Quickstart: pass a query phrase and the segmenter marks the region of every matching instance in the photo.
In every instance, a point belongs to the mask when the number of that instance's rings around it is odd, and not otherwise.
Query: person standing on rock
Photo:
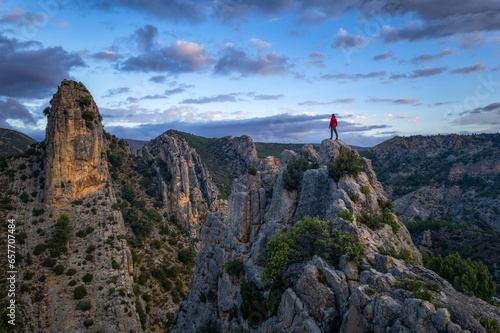
[[[331,130],[331,135],[330,139],[334,138],[333,137],[333,132],[335,132],[336,136],[336,140],[338,140],[338,134],[336,129],[337,125],[337,120],[334,113],[333,115],[332,113],[332,118],[331,118],[329,127]]]

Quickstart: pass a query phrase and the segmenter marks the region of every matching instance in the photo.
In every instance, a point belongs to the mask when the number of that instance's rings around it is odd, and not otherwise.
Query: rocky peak
[[[254,143],[251,137],[246,135],[242,135],[241,137],[232,138],[229,140],[231,148],[246,162],[247,166],[256,166],[260,165],[260,160],[257,155],[257,151]]]
[[[143,157],[156,171],[156,180],[160,190],[164,207],[170,216],[174,216],[185,228],[192,231],[203,222],[208,211],[217,198],[219,193],[213,182],[208,170],[196,150],[190,147],[186,140],[171,131],[165,133],[148,143],[142,150]]]
[[[106,184],[108,171],[105,153],[105,143],[103,137],[103,127],[101,123],[102,118],[92,96],[83,84],[68,80],[64,80],[52,98],[45,139],[47,156],[46,161],[46,172],[45,199],[48,204],[57,205],[61,199],[71,200],[94,192]]]
[[[404,225],[391,213],[385,210],[386,218],[393,221],[392,225],[369,226],[361,217],[364,211],[381,214],[387,201],[383,188],[379,183],[368,159],[363,159],[343,141],[324,140],[318,152],[311,146],[303,147],[298,154],[292,151],[285,151],[282,157],[283,166],[278,164],[273,158],[266,159],[261,170],[254,175],[246,174],[233,181],[227,208],[208,214],[207,220],[200,233],[201,247],[197,256],[190,292],[177,316],[177,322],[172,332],[195,332],[204,327],[219,327],[225,331],[237,324],[251,332],[293,331],[310,332],[322,332],[337,331],[341,327],[350,332],[359,317],[357,311],[387,302],[396,309],[394,314],[387,314],[376,310],[382,321],[381,330],[390,327],[401,313],[420,306],[421,300],[407,303],[396,286],[397,279],[405,279],[406,274],[411,274],[408,264],[380,253],[404,253],[415,266],[421,264],[421,256]],[[253,281],[266,296],[273,291],[266,288],[261,279],[266,262],[265,250],[268,239],[279,230],[286,231],[306,216],[318,217],[336,229],[351,233],[367,253],[363,261],[364,273],[344,255],[336,268],[315,257],[309,264],[300,263],[289,266],[289,274],[296,277],[291,287],[282,296],[277,315],[252,328],[240,315],[227,320],[227,312],[238,308],[243,302],[240,287],[242,281]],[[328,164],[339,158],[345,152],[356,155],[366,169],[355,176],[346,173],[336,182],[328,175]],[[310,169],[304,172],[299,189],[285,190],[283,173],[294,156],[304,156],[310,163]],[[234,259],[241,261],[243,265],[242,275],[236,278],[229,276],[225,269],[225,263]],[[365,290],[372,285],[376,285],[381,297],[377,302],[373,295],[366,295]],[[360,331],[373,327],[374,316],[360,324]],[[409,331],[417,325],[418,318],[413,322],[397,323]],[[201,295],[211,295],[210,301],[200,302]],[[450,321],[442,320],[435,325],[448,325]],[[352,214],[352,221],[345,220],[346,213]],[[430,311],[425,320],[429,320],[436,311]]]

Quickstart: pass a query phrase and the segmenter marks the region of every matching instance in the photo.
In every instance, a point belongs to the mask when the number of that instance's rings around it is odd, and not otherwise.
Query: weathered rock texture
[[[72,81],[64,80],[51,100],[51,111],[48,116],[48,122],[45,141],[46,145],[46,170],[45,197],[46,202],[51,205],[60,205],[62,200],[72,200],[94,192],[106,184],[108,174],[102,125],[99,111],[92,97],[83,84]]]
[[[445,255],[452,252],[459,252],[462,256],[475,260],[480,260],[488,266],[497,282],[500,282],[500,244],[495,233],[500,232],[500,164],[500,134],[481,134],[477,135],[452,135],[397,137],[384,142],[361,154],[373,160],[373,167],[394,205],[395,211],[404,223],[422,219],[444,219],[462,227],[456,230],[445,227],[435,228],[425,237],[432,241],[432,246],[426,245],[426,252]],[[414,240],[420,244],[425,235],[414,233]]]
[[[176,135],[170,135],[166,132],[150,142],[142,149],[143,159],[156,170],[156,181],[159,186],[164,206],[170,216],[174,216],[188,230],[198,230],[212,204],[217,200],[218,192],[205,165],[196,151],[182,138]]]
[[[20,332],[52,332],[56,333],[90,332],[142,332],[133,287],[133,269],[131,253],[124,236],[128,231],[120,212],[112,207],[118,203],[117,195],[113,187],[105,184],[109,177],[106,156],[106,144],[103,138],[103,131],[98,110],[83,84],[65,80],[54,96],[47,129],[46,140],[17,158],[10,161],[10,166],[15,172],[9,175],[1,174],[0,184],[4,185],[10,205],[2,207],[2,217],[5,222],[9,218],[16,220],[16,230],[19,240],[16,244],[18,278],[16,300],[20,321],[16,328]],[[63,214],[67,215],[74,230],[73,235],[67,244],[56,246],[53,235],[55,222]],[[80,300],[75,299],[74,289],[83,284],[88,294]],[[80,301],[90,301],[92,308],[85,310],[77,308]],[[95,115],[89,124],[81,117],[85,110]],[[84,96],[89,96],[88,104],[80,106],[79,99]],[[67,270],[74,270],[73,275]]]
[[[350,148],[341,141],[324,140],[318,154],[309,147],[304,148],[301,153],[314,161],[318,158],[321,167],[305,172],[299,192],[283,190],[282,172],[271,157],[264,161],[262,170],[256,176],[246,175],[234,181],[227,208],[209,214],[200,234],[202,246],[197,256],[190,292],[176,316],[173,332],[197,332],[203,329],[216,328],[226,331],[239,326],[252,332],[458,332],[464,329],[482,333],[482,327],[472,314],[479,313],[490,318],[500,318],[500,310],[480,300],[456,292],[451,285],[432,272],[422,267],[420,253],[415,247],[406,228],[399,222],[401,229],[395,234],[389,226],[374,231],[356,220],[350,223],[338,217],[339,211],[348,210],[356,216],[363,206],[368,206],[377,211],[386,198],[382,188],[378,182],[368,159],[364,161],[368,171],[355,177],[343,176],[337,184],[328,177],[325,163],[339,155],[339,151]],[[268,238],[278,230],[285,230],[306,215],[317,216],[339,229],[352,232],[362,244],[367,253],[360,270],[343,255],[337,268],[316,257],[306,263],[290,265],[286,272],[293,284],[282,296],[277,315],[267,319],[262,315],[259,324],[251,327],[240,315],[229,320],[228,314],[241,304],[240,285],[243,279],[255,281],[268,297],[270,290],[260,282],[265,262],[264,248]],[[441,302],[444,308],[437,309],[429,302],[415,298],[404,287],[411,278],[439,284],[439,291],[431,292],[434,302]],[[378,253],[381,247],[409,250],[415,266]],[[225,272],[224,263],[231,259],[237,259],[245,263],[243,276],[231,277]],[[360,191],[365,185],[371,189],[367,196]],[[360,197],[355,203],[349,197],[354,193]]]
[[[420,218],[446,218],[457,224],[465,221],[469,224],[500,231],[500,212],[496,207],[500,207],[500,134],[480,134],[465,136],[458,135],[434,136],[397,137],[379,144],[363,154],[373,160],[373,167],[394,203],[395,210],[407,222]]]

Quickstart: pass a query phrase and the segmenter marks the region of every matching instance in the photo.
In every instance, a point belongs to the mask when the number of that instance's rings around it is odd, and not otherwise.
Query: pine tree
[[[65,243],[73,236],[73,232],[74,228],[73,227],[70,223],[70,218],[66,215],[62,214],[60,217],[57,221],[55,225],[55,230],[54,237],[57,242],[61,243]]]

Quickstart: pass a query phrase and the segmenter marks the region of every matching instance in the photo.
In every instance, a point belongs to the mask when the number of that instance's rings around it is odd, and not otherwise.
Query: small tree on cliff
[[[55,230],[54,237],[57,242],[63,244],[67,242],[73,235],[73,231],[74,229],[72,225],[70,223],[70,218],[66,215],[62,214],[60,217],[57,221],[55,225]]]

